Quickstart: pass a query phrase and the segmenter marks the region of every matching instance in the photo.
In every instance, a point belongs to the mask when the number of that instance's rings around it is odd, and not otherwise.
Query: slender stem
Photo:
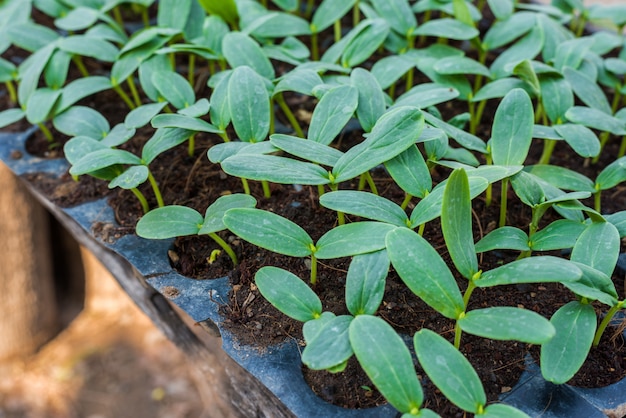
[[[612,112],[613,114],[617,112],[621,98],[621,89],[619,85],[617,85],[614,89],[615,91],[612,103]]]
[[[13,83],[13,81],[9,80],[5,82],[5,83],[9,96],[10,99],[12,103],[17,103],[17,95],[15,87]]]
[[[238,266],[238,261],[236,255],[231,246],[214,232],[208,234],[229,256],[232,261],[234,266]]]
[[[459,325],[458,320],[455,324],[455,330],[454,347],[458,349],[460,348],[460,346],[462,331]]]
[[[265,198],[270,198],[271,196],[271,191],[269,185],[269,183],[265,180],[261,181],[261,182],[264,195]]]
[[[295,116],[287,105],[281,91],[274,96],[274,100],[276,101],[288,120],[295,132],[298,137],[305,138],[303,131],[298,121]]]
[[[322,184],[318,184],[317,186],[318,192],[318,198],[322,196],[325,192],[324,190],[324,186]]]
[[[507,201],[508,203],[507,195],[509,179],[507,178],[503,178],[501,184],[502,184],[501,197],[500,216],[499,223],[499,227],[504,227],[506,223]]]
[[[547,139],[545,140],[544,141],[544,145],[542,154],[538,162],[538,164],[549,164],[550,159],[554,149],[557,141],[555,140]]]
[[[210,75],[214,75],[216,70],[215,65],[215,61],[213,60],[209,60],[208,64],[209,70]]]
[[[312,13],[315,1],[313,0],[307,0],[307,3],[306,8],[304,13],[305,15],[305,17],[310,17]]]
[[[131,188],[130,190],[137,198],[140,202],[144,214],[148,212],[149,210],[149,206],[147,200],[143,194],[136,188]]]
[[[316,31],[314,31],[311,35],[311,52],[312,60],[315,61],[319,61],[319,46],[318,35]]]
[[[389,96],[393,99],[395,99],[396,85],[395,81],[389,88]]]
[[[339,42],[340,41],[342,36],[341,31],[341,22],[339,19],[334,22],[334,40],[335,42]]]
[[[420,236],[424,236],[423,235],[425,229],[425,225],[427,224],[424,223],[420,225],[419,224],[418,233]]]
[[[126,81],[129,87],[134,100],[135,104],[137,107],[141,106],[141,99],[139,96],[138,91],[136,85],[132,76],[129,76]]]
[[[194,154],[195,148],[195,134],[192,134],[189,139],[188,144],[188,154],[191,158]]]
[[[54,138],[50,130],[46,127],[44,123],[37,123],[38,126],[46,138],[49,143],[53,143],[54,142]]]
[[[275,130],[275,117],[274,106],[274,102],[273,98],[270,97],[270,109],[271,109],[269,117],[269,124],[270,122],[269,131],[269,135],[274,134]]]
[[[72,55],[72,60],[75,64],[83,77],[88,77],[89,73],[85,66],[81,56],[79,55]]]
[[[470,116],[469,131],[472,135],[476,133],[476,128],[477,124],[475,120],[476,116],[476,106],[474,102],[472,101],[473,93],[470,93],[470,97],[468,99],[468,109]]]
[[[145,5],[144,7],[143,5],[141,14],[142,16],[142,21],[145,27],[149,27],[150,25],[149,17],[148,13],[148,9]]]
[[[626,152],[626,137],[625,135],[622,139],[620,147],[618,154],[618,158],[624,156]]]
[[[251,194],[249,184],[246,178],[241,178],[242,184],[244,191],[245,194],[249,195]]]
[[[366,180],[365,175],[365,173],[362,173],[359,178],[359,183],[357,189],[358,191],[362,191],[365,187]]]
[[[487,101],[485,100],[479,102],[478,106],[476,111],[475,118],[471,119],[474,121],[473,133],[475,133],[477,129],[481,122],[483,113],[487,103]]]
[[[376,195],[378,195],[379,194],[377,190],[377,188],[369,171],[365,173],[365,178],[369,186],[372,193]]]
[[[359,4],[359,0],[356,0],[355,4],[354,4],[352,13],[353,27],[354,27],[359,23],[360,19],[360,13]]]
[[[310,280],[312,285],[315,286],[317,282],[317,260],[313,253],[310,257],[311,265],[311,269]]]
[[[148,179],[151,185],[156,198],[158,207],[163,207],[164,205],[163,199],[160,190],[156,181],[150,170],[148,170]]]
[[[345,223],[345,217],[344,212],[338,211],[337,210],[338,224],[340,225],[344,225]]]
[[[409,91],[413,86],[414,80],[414,67],[412,67],[406,74],[406,78],[405,91]]]
[[[597,190],[593,195],[594,195],[594,209],[598,212],[600,212],[601,208],[601,190]]]
[[[220,136],[224,142],[230,142],[230,138],[229,138],[226,130],[224,129],[222,132],[218,133],[218,136]]]
[[[402,209],[406,209],[411,200],[413,196],[410,194],[405,192],[405,197],[402,203],[401,202],[401,207]]]
[[[128,96],[120,86],[119,84],[115,84],[114,86],[113,84],[113,88],[120,97],[132,111],[134,109],[137,108]]]
[[[113,17],[114,19],[120,27],[123,27],[124,22],[120,11],[120,6],[118,5],[119,6],[115,6],[112,10]]]
[[[597,156],[596,156],[592,159],[592,163],[594,164],[598,162],[603,149],[608,141],[610,136],[610,132],[606,131],[604,131],[600,136],[600,151]]]
[[[489,183],[486,190],[485,203],[487,207],[491,205],[492,201],[492,194],[493,190],[492,183]],[[486,165],[491,165],[492,163],[492,159],[491,154],[487,154],[486,157]]]
[[[195,69],[196,57],[193,53],[189,55],[188,66],[188,78],[189,84],[193,87],[195,83]]]
[[[468,285],[468,287],[465,292],[463,298],[464,302],[464,306],[467,308],[469,301],[470,298],[473,292],[476,287],[473,280],[469,280]]]
[[[625,301],[621,301],[616,305],[610,308],[601,322],[596,331],[593,342],[593,346],[596,347],[598,346],[603,333],[613,317],[622,307]]]

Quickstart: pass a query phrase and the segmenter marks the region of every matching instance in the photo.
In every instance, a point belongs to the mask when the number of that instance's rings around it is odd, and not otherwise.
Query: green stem
[[[120,6],[118,5],[119,6],[115,6],[112,10],[113,17],[114,19],[120,27],[123,27],[124,24],[120,10]]]
[[[360,13],[359,4],[359,0],[356,0],[355,4],[354,4],[352,13],[353,27],[354,27],[359,24],[360,18]]]
[[[463,297],[464,303],[465,308],[467,308],[469,301],[470,298],[473,292],[476,287],[473,280],[469,280],[468,285],[468,287],[465,292]]]
[[[422,224],[420,224],[418,229],[418,233],[420,236],[424,236],[423,235],[425,229],[425,225],[427,224],[424,223]]]
[[[403,210],[406,209],[411,200],[413,196],[410,194],[405,192],[405,197],[402,203],[401,202],[401,207]]]
[[[151,185],[156,198],[158,207],[163,207],[164,205],[163,199],[157,182],[156,181],[149,169],[148,172],[148,179]]]
[[[144,7],[143,5],[141,14],[142,16],[142,21],[145,27],[150,27],[150,24],[148,12],[148,9],[145,5]]]
[[[538,164],[549,164],[550,159],[554,149],[557,141],[549,139],[545,139],[544,141],[544,145],[542,154],[538,162]]]
[[[462,331],[457,320],[455,324],[455,332],[454,343],[454,347],[458,349],[460,348],[460,346]]]
[[[489,183],[486,190],[485,203],[487,207],[491,205],[492,201],[492,196],[493,190],[492,183]],[[486,165],[491,165],[492,163],[492,158],[490,154],[486,154]]]
[[[189,84],[193,87],[195,83],[195,69],[196,57],[193,53],[189,55],[188,68],[188,78]]]
[[[608,141],[610,136],[610,132],[606,131],[604,131],[600,136],[600,151],[597,156],[596,156],[592,159],[592,163],[595,164],[598,162],[603,149]]]
[[[388,91],[389,96],[393,99],[395,99],[396,83],[394,82],[389,88],[389,93]]]
[[[234,266],[238,266],[238,261],[236,255],[231,246],[214,232],[208,234],[229,256],[232,261]]]
[[[148,212],[149,210],[149,206],[147,200],[143,194],[136,188],[131,188],[130,191],[136,196],[140,203],[144,214]]]
[[[312,255],[311,253],[311,260],[310,258],[311,264],[311,268],[310,281],[313,286],[315,286],[317,282],[317,260],[313,253]]]
[[[188,144],[188,153],[189,157],[192,157],[194,155],[195,147],[195,134],[192,134],[189,139]]]
[[[499,222],[499,227],[504,227],[506,223],[507,201],[508,203],[507,195],[509,179],[507,178],[503,178],[501,184],[502,184],[501,197],[500,215]]]
[[[226,129],[225,129],[221,131],[223,132],[218,133],[218,134],[222,139],[225,142],[230,142],[230,138],[228,136]]]
[[[141,106],[141,99],[139,96],[138,91],[136,85],[132,76],[129,76],[126,81],[129,87],[134,100],[135,104],[137,107]]]
[[[274,96],[275,100],[287,118],[292,127],[296,133],[297,137],[305,138],[303,131],[298,121],[295,116],[287,105],[281,91]]]
[[[319,61],[319,45],[318,36],[317,32],[313,32],[311,35],[311,52],[312,60],[315,61]]]
[[[625,135],[622,139],[620,147],[618,154],[618,159],[626,154],[626,137]]]
[[[313,9],[315,1],[316,0],[308,0],[304,14],[307,18],[311,16]]]
[[[596,348],[598,346],[603,333],[613,317],[622,307],[625,301],[621,301],[616,305],[610,308],[601,322],[596,331],[592,345]]]
[[[338,211],[337,212],[338,224],[340,225],[344,225],[345,223],[345,216],[344,212]]]
[[[342,37],[341,30],[341,22],[339,19],[334,22],[334,39],[335,43],[340,41]]]
[[[126,104],[129,108],[131,110],[135,109],[136,107],[128,96],[120,86],[120,85],[116,84],[112,86],[114,87],[113,88],[120,97]]]
[[[271,109],[269,117],[269,122],[270,124],[269,129],[269,133],[270,135],[275,133],[275,117],[274,106],[274,102],[273,98],[270,97],[270,109]]]
[[[46,127],[44,123],[37,123],[38,126],[46,138],[49,143],[53,143],[54,142],[54,138],[50,130]]]
[[[622,97],[621,94],[621,89],[619,85],[617,85],[614,89],[615,91],[612,103],[612,112],[614,115],[617,111]]]
[[[322,196],[325,192],[324,190],[324,186],[322,184],[318,184],[317,186],[318,192],[318,198]]]
[[[597,190],[593,195],[594,195],[594,209],[598,212],[600,212],[601,208],[601,190]]]
[[[367,172],[363,174],[365,174],[365,178],[369,186],[372,193],[376,195],[378,195],[377,187],[376,186],[371,176],[370,172]]]
[[[14,85],[12,81],[8,79],[5,83],[9,96],[10,99],[12,103],[17,103],[17,93]]]
[[[269,199],[271,196],[271,191],[269,185],[269,183],[265,180],[261,181],[264,197]]]
[[[365,174],[366,173],[362,173],[359,178],[359,183],[357,189],[359,191],[360,191],[364,190],[366,181]]]
[[[474,134],[476,133],[477,129],[481,122],[483,113],[487,103],[486,99],[482,101],[480,101],[476,109],[475,116],[475,117],[470,120],[470,132]],[[473,121],[473,126],[472,124]]]
[[[81,56],[77,55],[72,55],[72,60],[75,64],[83,77],[88,77],[89,73],[86,68],[83,61]]]
[[[242,184],[244,191],[245,194],[250,195],[251,193],[250,189],[249,184],[246,178],[241,178]]]

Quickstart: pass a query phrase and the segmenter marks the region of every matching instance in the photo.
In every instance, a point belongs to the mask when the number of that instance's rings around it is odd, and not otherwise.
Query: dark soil
[[[230,258],[223,254],[210,263],[207,258],[220,247],[207,236],[178,238],[169,253],[172,266],[183,275],[199,279],[210,279],[228,276],[233,286],[229,303],[220,309],[225,318],[223,326],[232,331],[243,344],[250,344],[261,348],[294,338],[303,344],[302,324],[283,315],[263,298],[254,284],[254,274],[263,266],[280,266],[306,280],[309,275],[308,260],[286,257],[258,248],[224,231],[219,234],[232,244],[241,262],[234,270]],[[203,213],[214,200],[225,194],[242,192],[241,181],[228,176],[206,159],[206,151],[222,139],[208,134],[198,134],[194,155],[188,156],[186,143],[159,156],[150,167],[159,184],[166,204],[187,205]],[[485,387],[489,401],[495,401],[516,384],[524,367],[524,358],[529,352],[537,357],[538,349],[522,343],[494,341],[464,334],[460,348],[476,369]],[[71,206],[92,199],[108,196],[120,227],[115,236],[132,232],[142,213],[139,203],[129,190],[108,190],[106,182],[83,176],[77,183],[67,174],[57,179],[44,174],[34,174],[26,177],[59,206]],[[336,224],[335,213],[318,206],[316,188],[272,185],[272,198],[264,198],[259,184],[251,182],[253,196],[257,198],[259,208],[274,212],[294,221],[308,232],[315,241]],[[378,313],[400,333],[410,336],[425,326],[452,340],[454,323],[434,311],[408,290],[392,270],[386,284],[384,299]],[[333,374],[323,371],[302,370],[306,379],[317,394],[327,401],[351,408],[366,408],[385,402],[353,358],[344,372]],[[557,284],[505,286],[474,290],[469,309],[493,306],[518,306],[538,312],[548,318],[560,307],[575,298],[570,291]],[[618,331],[608,329],[599,349],[593,349],[587,362],[570,383],[587,387],[605,386],[626,376],[626,348]],[[318,284],[314,289],[323,301],[323,309],[339,315],[348,313],[344,300],[345,280],[349,259],[321,260],[318,272]],[[495,228],[500,192],[496,184],[494,188],[494,203],[488,207],[481,196],[474,201],[474,235],[477,240]],[[552,163],[573,169],[594,179],[606,161],[593,165],[575,155],[562,141],[555,148]],[[104,92],[80,103],[100,110],[113,125],[122,121],[126,111],[114,92]],[[426,394],[425,405],[444,416],[463,416],[463,412],[449,403],[428,380],[417,363],[416,370],[422,381]],[[48,125],[55,134],[55,147],[51,149],[42,134],[34,134],[28,145],[29,152],[42,157],[61,157],[63,143],[68,140]],[[509,189],[508,224],[525,229],[530,220],[530,209],[520,203]],[[404,195],[382,170],[374,170],[373,175],[381,195],[400,204]],[[617,186],[612,194],[603,194],[602,211],[610,214],[626,208],[625,187]],[[503,251],[484,254],[479,261],[481,270],[485,271],[516,258],[519,253]],[[424,237],[450,262],[437,220],[427,224]],[[152,134],[151,129],[141,129],[133,139],[122,147],[137,154]],[[304,117],[315,106],[312,101],[286,94],[286,98]],[[488,138],[494,109],[493,105],[485,111],[484,123],[479,130],[479,137]],[[359,133],[349,133],[336,140],[344,150],[360,138]],[[617,153],[618,141],[613,139],[604,151],[605,160],[611,161]],[[443,104],[439,109],[447,119],[466,110]],[[527,165],[537,161],[541,152],[541,142],[535,141]],[[153,208],[156,202],[148,184],[140,188]],[[432,174],[435,184],[447,175],[447,170],[438,167]],[[620,298],[624,298],[624,278],[614,276]],[[198,97],[209,97],[205,87],[199,86]],[[558,217],[550,212],[542,223],[547,224]],[[467,281],[458,277],[459,288],[464,291]],[[356,184],[345,185],[355,190]]]

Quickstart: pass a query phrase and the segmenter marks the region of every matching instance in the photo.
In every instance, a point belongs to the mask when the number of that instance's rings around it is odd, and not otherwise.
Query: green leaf
[[[149,164],[162,153],[186,141],[193,133],[193,131],[179,128],[162,128],[157,130],[144,146],[142,150],[142,159],[145,164]]]
[[[274,306],[286,315],[301,322],[309,321],[317,318],[321,315],[322,309],[322,303],[315,293],[299,278],[293,274],[285,270],[276,267],[266,266],[257,271],[255,278],[255,282],[261,294]]]
[[[236,208],[227,211],[223,217],[223,221],[227,228],[243,239],[262,248],[285,255],[297,257],[304,257],[312,254],[314,248],[312,239],[303,229],[293,222],[279,215],[263,210],[251,208]]]
[[[382,319],[374,316],[360,315],[353,320],[350,326],[349,333],[350,343],[361,366],[377,388],[393,407],[402,413],[417,414],[423,400],[423,393],[415,371],[411,355],[408,348],[400,336]]]
[[[513,14],[505,20],[495,22],[488,30],[483,39],[483,47],[487,50],[492,50],[503,46],[511,42],[529,32],[536,24],[537,18],[537,13],[521,11]]]
[[[615,135],[626,135],[626,122],[619,119],[594,108],[578,106],[574,106],[566,112],[565,116],[569,121],[589,127],[603,132],[607,131],[612,133]]]
[[[136,233],[141,237],[151,239],[163,239],[189,235],[196,235],[202,224],[202,215],[193,209],[185,206],[179,206],[173,205],[154,209],[144,215],[137,224],[136,229]]]
[[[533,106],[527,93],[523,90],[519,89],[515,89],[506,95],[498,107],[494,119],[492,131],[491,148],[491,152],[494,164],[501,165],[523,165],[529,150],[532,138],[532,131],[534,123],[534,117]]]
[[[626,157],[621,157],[610,164],[604,168],[596,178],[596,186],[597,190],[607,190],[612,188],[618,184],[626,180]]]
[[[490,232],[480,240],[476,244],[475,248],[476,252],[484,252],[496,249],[506,249],[522,251],[526,251],[530,249],[528,243],[528,237],[525,232],[518,228],[510,226],[505,226],[496,229]]]
[[[557,133],[562,136],[565,141],[569,144],[576,153],[582,157],[596,157],[600,152],[601,146],[599,140],[593,131],[584,126],[576,124],[563,124],[554,126]]]
[[[77,31],[88,28],[96,23],[99,18],[99,11],[88,7],[80,6],[71,10],[63,17],[55,19],[54,23],[57,28],[69,31]]]
[[[529,244],[533,251],[548,251],[560,249],[572,248],[579,236],[586,228],[584,224],[572,220],[564,219],[558,219],[539,231],[533,235],[531,242]]]
[[[422,155],[416,146],[410,146],[409,148],[395,157],[385,162],[385,167],[394,180],[405,192],[417,197],[422,198],[428,194],[432,189],[432,181],[428,167]],[[426,127],[422,132],[434,131],[437,128],[432,128]]]
[[[423,109],[442,103],[446,102],[458,97],[459,93],[456,89],[437,83],[424,83],[413,87],[408,91],[397,98],[392,108],[403,106],[414,106]]]
[[[210,104],[207,98],[201,98],[193,104],[188,107],[183,109],[179,109],[177,112],[178,114],[186,116],[195,118],[199,118],[207,114],[210,109]]]
[[[410,290],[417,295],[436,311],[449,318],[456,319],[465,309],[465,305],[456,281],[445,263],[434,248],[423,238],[413,231],[406,228],[397,228],[387,234],[386,243],[388,254],[392,264],[398,274]]]
[[[416,66],[415,62],[403,55],[391,55],[376,61],[372,67],[371,72],[377,80],[381,87],[381,88],[386,89],[388,88],[410,70]]]
[[[514,2],[511,0],[487,0],[490,9],[496,18],[497,20],[501,21],[509,18],[513,14],[514,8]]]
[[[552,317],[550,321],[556,329],[556,336],[550,341],[542,345],[540,359],[542,376],[547,380],[556,384],[561,384],[570,380],[582,365],[590,350],[596,329],[596,315],[592,306],[588,304],[583,304],[577,301],[572,301],[560,308]]]
[[[330,89],[321,99],[316,106],[313,112],[307,136],[309,140],[317,142],[325,145],[329,145],[341,131],[353,115],[357,107],[359,94],[357,89],[352,86],[345,85]]]
[[[373,0],[371,2],[377,14],[387,21],[390,27],[400,35],[404,37],[414,36],[414,32],[417,25],[415,15],[412,11],[407,0]]]
[[[579,280],[582,275],[582,271],[574,264],[567,260],[551,256],[538,256],[517,260],[483,273],[479,280],[474,281],[477,287],[488,287],[500,285],[527,283],[562,282],[566,282]]]
[[[581,298],[586,298],[591,301],[596,300],[611,307],[617,306],[618,300],[618,295],[613,282],[609,276],[594,268],[582,263],[574,262],[583,272],[583,276],[579,281],[575,282],[564,283],[565,286]]]
[[[231,72],[226,77],[221,80],[215,87],[211,96],[210,101],[211,106],[209,112],[211,122],[220,129],[225,130],[231,120],[229,104],[228,89]]]
[[[318,6],[313,15],[311,23],[311,32],[318,33],[329,27],[336,21],[340,19],[353,7],[355,0],[324,0]]]
[[[161,0],[159,6],[157,16],[157,25],[163,27],[168,27],[177,29],[182,31],[185,27],[189,18],[190,13],[193,0]]]
[[[441,219],[441,227],[446,246],[456,268],[465,278],[471,279],[478,270],[478,263],[474,246],[472,227],[472,218],[469,182],[466,172],[461,168],[453,171],[448,179],[443,196]]]
[[[332,173],[337,183],[351,179],[392,158],[404,151],[417,141],[424,125],[424,120],[421,111],[414,107],[399,107],[388,112],[379,118],[368,137],[361,143],[353,147],[342,156],[334,167]]]
[[[228,84],[229,109],[232,120],[233,126],[240,140],[246,142],[258,142],[262,141],[267,137],[269,130],[269,118],[270,110],[269,95],[265,87],[263,79],[254,71],[250,67],[244,66],[240,66],[234,70]]]
[[[609,277],[611,277],[615,268],[620,251],[620,237],[616,227],[612,224],[608,222],[592,222],[580,235],[573,248],[570,260],[582,263],[602,272]]]
[[[504,418],[502,417],[511,418],[530,418],[527,414],[512,406],[501,403],[494,403],[486,407],[481,415],[480,414],[481,418]]]
[[[486,403],[486,396],[480,380],[476,372],[469,362],[452,344],[436,333],[427,329],[422,329],[414,335],[415,351],[418,359],[425,372],[432,381],[450,401],[463,410],[477,414],[481,411]]]
[[[572,89],[569,82],[562,77],[548,75],[539,78],[541,90],[541,99],[546,113],[550,121],[554,124],[562,122],[565,118],[566,111],[574,105],[574,98]]]
[[[53,110],[61,95],[61,90],[53,90],[49,88],[39,88],[32,93],[26,105],[26,119],[32,124],[39,124],[49,119]]]
[[[347,68],[351,68],[367,60],[383,43],[389,33],[389,25],[382,19],[374,19],[368,22],[366,27],[357,34],[354,38],[350,39],[346,46],[341,58],[341,65]]]
[[[198,0],[200,4],[205,10],[208,14],[212,15],[216,15],[220,17],[234,27],[238,24],[239,16],[236,3],[234,0]]]
[[[427,112],[423,112],[423,116],[428,124],[440,129],[444,131],[448,137],[452,138],[464,147],[470,150],[479,152],[485,154],[487,150],[486,144],[479,138],[441,120]]]
[[[66,81],[68,76],[69,68],[71,61],[71,55],[64,51],[57,49],[50,58],[44,70],[44,78],[46,86],[56,90],[62,88]]]
[[[129,128],[139,128],[144,126],[149,123],[151,119],[159,113],[167,104],[167,102],[162,102],[160,103],[151,103],[142,105],[134,109],[127,114],[124,121],[125,125]]]
[[[253,69],[257,74],[270,80],[275,79],[275,71],[269,59],[264,53],[262,49],[252,38],[245,34],[240,32],[229,32],[223,37],[222,46],[223,53],[230,66],[234,69],[241,66],[247,66]]]
[[[23,110],[19,108],[8,109],[0,112],[0,128],[7,126],[20,120],[24,118],[25,114]]]
[[[584,191],[592,193],[595,192],[594,183],[592,180],[582,174],[564,167],[549,165],[535,165],[531,166],[527,166],[525,170],[538,177],[561,189],[576,191]]]
[[[508,48],[498,56],[492,64],[490,68],[493,78],[500,78],[508,75],[508,65],[515,65],[524,60],[532,60],[539,54],[543,47],[545,40],[544,31],[542,25],[535,25],[530,32],[529,32],[514,44]]]
[[[350,75],[351,83],[358,91],[358,106],[356,110],[357,117],[362,127],[365,132],[370,132],[378,119],[386,110],[385,96],[376,78],[371,72],[361,68],[355,68]]]
[[[110,126],[107,120],[98,112],[91,108],[83,106],[75,106],[68,109],[62,113],[54,117],[53,122],[55,129],[64,134],[70,136],[78,136],[83,135],[88,136],[94,139],[102,139],[110,130]]]
[[[273,94],[275,95],[278,93],[286,91],[293,91],[302,94],[312,96],[313,89],[323,83],[323,81],[316,71],[296,68],[277,79],[279,80],[274,89]]]
[[[487,67],[475,60],[464,56],[449,56],[436,61],[434,68],[439,74],[473,74],[482,75],[489,78],[491,77],[491,73]]]
[[[613,214],[607,215],[604,216],[607,222],[612,223],[618,230],[620,237],[626,236],[626,211],[620,211]]]
[[[142,184],[147,180],[149,175],[149,171],[148,167],[141,165],[136,166],[132,166],[127,169],[121,174],[110,181],[108,188],[111,189],[118,187],[122,188],[127,190],[135,188]]]
[[[535,176],[525,171],[521,171],[511,178],[511,184],[515,193],[523,203],[531,207],[534,207],[545,202],[547,198],[546,193],[539,179]]]
[[[320,164],[333,167],[343,154],[343,153],[335,148],[309,140],[289,135],[281,134],[274,134],[270,136],[270,142],[278,148],[292,155]]]
[[[308,21],[296,15],[282,12],[271,11],[266,13],[261,19],[258,18],[249,25],[244,26],[244,31],[258,38],[282,38],[292,36],[311,35],[311,30]]]
[[[253,180],[266,181],[282,184],[319,185],[331,183],[328,177],[328,172],[318,165],[288,158],[271,155],[242,155],[240,154],[224,159],[221,164],[222,170],[228,174],[235,176]]]
[[[414,31],[414,35],[423,36],[442,37],[457,40],[469,40],[477,37],[479,34],[478,30],[472,26],[466,24],[451,18],[442,18],[440,19],[433,19],[422,24]]]
[[[362,221],[341,225],[332,229],[323,235],[317,242],[315,256],[319,259],[328,259],[337,258],[378,251],[385,248],[385,235],[396,227],[386,223],[367,221]]]
[[[517,78],[511,78],[505,77],[490,82],[484,85],[471,99],[472,102],[479,102],[485,100],[504,97],[509,92],[514,89],[520,88],[525,90],[528,92],[532,90],[530,86],[524,81]]]
[[[515,307],[492,307],[494,308],[477,309],[466,313],[465,316],[457,321],[462,330],[468,333],[486,338],[497,340],[512,340],[519,341],[531,344],[542,344],[548,342],[555,334],[555,330],[551,323],[544,317],[532,311]]]
[[[73,55],[77,55],[95,58],[101,61],[110,62],[114,62],[118,55],[119,51],[114,45],[107,41],[86,35],[73,35],[61,39],[58,45],[60,49]]]
[[[312,339],[306,339],[306,346],[302,353],[302,362],[308,367],[313,370],[322,370],[332,368],[345,362],[352,356],[353,352],[350,342],[349,335],[349,327],[354,317],[347,315],[342,315],[326,320]],[[321,317],[312,321],[322,321]],[[308,321],[305,326],[310,322]]]
[[[115,147],[125,143],[131,138],[135,135],[136,130],[128,128],[123,124],[118,124],[112,128],[101,141],[101,143],[109,147]]]
[[[141,165],[141,160],[133,154],[127,151],[116,149],[107,148],[105,149],[97,150],[86,155],[76,162],[69,170],[70,174],[77,175],[88,174],[104,168],[119,164]]]
[[[184,77],[177,73],[169,71],[158,71],[152,74],[152,82],[155,87],[163,98],[170,103],[177,109],[183,109],[191,105],[195,102],[195,94],[192,87]]]
[[[76,79],[69,83],[63,88],[61,97],[55,109],[55,113],[60,113],[66,110],[80,100],[91,95],[111,88],[111,82],[107,77],[97,76],[90,76],[88,77]]]
[[[386,278],[389,271],[390,262],[385,250],[370,253],[357,255],[353,257],[349,267],[346,279],[346,304],[349,311],[355,316],[365,314],[370,315],[374,315],[378,309],[382,301],[385,289]]]
[[[563,74],[574,92],[579,99],[588,106],[604,113],[608,115],[612,115],[612,111],[605,94],[596,82],[582,72],[566,66],[563,70]]]
[[[224,216],[227,211],[234,208],[254,208],[257,202],[255,198],[249,195],[241,194],[232,194],[219,197],[206,209],[204,220],[198,234],[208,234],[220,231],[226,229],[226,226],[223,221]]]
[[[192,131],[199,132],[220,133],[222,131],[202,119],[176,114],[162,114],[154,117],[151,122],[152,127],[157,128],[180,128]]]
[[[371,193],[359,191],[346,191],[333,191],[320,196],[319,201],[321,205],[329,209],[354,215],[369,219],[387,223],[401,227],[406,227],[408,222],[408,218],[405,212],[398,205],[387,199]]]

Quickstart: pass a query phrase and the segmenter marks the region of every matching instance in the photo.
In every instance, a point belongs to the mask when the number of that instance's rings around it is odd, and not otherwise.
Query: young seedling
[[[204,217],[196,211],[188,207],[172,205],[155,209],[145,214],[137,223],[136,232],[140,237],[151,239],[164,239],[192,235],[209,235],[229,256],[234,266],[238,266],[238,260],[233,248],[216,233],[226,229],[223,219],[226,211],[235,208],[252,208],[256,206],[256,200],[248,195],[234,194],[220,197],[207,208]]]

